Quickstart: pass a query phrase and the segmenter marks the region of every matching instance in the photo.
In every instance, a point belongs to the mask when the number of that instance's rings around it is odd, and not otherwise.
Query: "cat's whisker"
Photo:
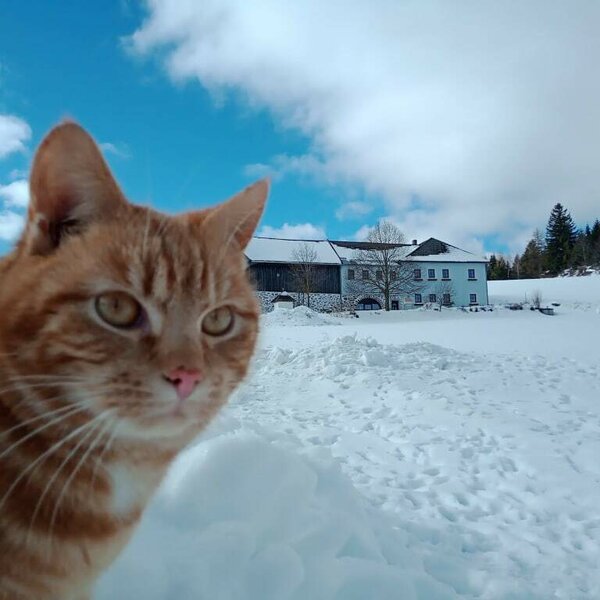
[[[55,474],[61,472],[64,467],[77,452],[82,445],[94,431],[98,428],[98,433],[86,450],[67,478],[60,493],[57,498],[51,515],[48,533],[50,549],[52,545],[52,538],[54,526],[60,505],[69,486],[79,470],[86,461],[98,443],[101,438],[105,428],[101,426],[102,420],[106,419],[112,415],[114,409],[103,412],[90,422],[95,424],[69,453]],[[109,427],[112,422],[108,421]]]
[[[57,409],[51,411],[47,411],[32,418],[25,421],[23,421],[7,430],[0,431],[0,438],[7,435],[32,423],[46,418],[53,415],[62,413],[68,410],[74,406],[71,404],[69,405],[64,405]],[[59,397],[55,397],[58,399]]]
[[[55,471],[47,482],[44,489],[39,497],[31,517],[26,540],[29,539],[35,520],[46,496],[56,478],[59,474],[72,455],[95,429],[95,425],[98,417],[95,418],[71,432],[71,436],[86,429],[91,426],[94,425],[78,442],[63,461],[59,467]],[[47,457],[60,446],[55,445],[51,453],[43,453]],[[66,441],[66,437],[63,441]]]
[[[14,480],[0,500],[0,509],[4,503],[17,486],[22,479],[48,457],[61,447],[65,443],[79,434],[95,422],[96,418],[88,421],[72,431],[62,438],[39,456],[24,469],[15,480]]]
[[[81,385],[80,382],[42,382],[26,383],[28,382],[21,383],[16,381],[11,385],[0,389],[0,395],[9,392],[22,391],[26,391],[48,387],[56,387],[72,385],[72,386]]]
[[[0,453],[0,459],[5,457],[18,447],[41,432],[52,426],[64,421],[75,414],[88,410],[86,406],[75,405],[72,409],[64,414],[62,414],[57,418],[50,421],[32,431],[18,440]]]
[[[57,379],[78,380],[87,380],[89,377],[74,375],[68,375],[48,374],[38,373],[36,374],[26,374],[24,375],[20,374],[16,376],[7,377],[6,380],[32,379],[49,379],[53,380]]]
[[[112,432],[108,433],[107,439],[104,443],[103,447],[96,459],[96,463],[93,470],[90,482],[90,498],[94,490],[94,485],[100,466],[104,467],[103,462],[104,457],[110,449],[118,433],[120,422],[116,419],[109,424],[114,425]]]

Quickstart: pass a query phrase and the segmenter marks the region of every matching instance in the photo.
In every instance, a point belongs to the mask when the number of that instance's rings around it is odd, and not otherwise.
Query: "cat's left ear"
[[[110,218],[126,200],[114,179],[95,141],[84,129],[74,122],[65,122],[54,128],[41,143],[36,153],[30,175],[30,201],[27,225],[20,243],[20,248],[31,254],[48,254],[58,247],[66,235],[84,229],[92,222]]]
[[[233,243],[241,250],[245,249],[253,235],[264,211],[265,205],[269,190],[269,179],[263,179],[246,188],[225,202],[209,210],[202,223],[202,230],[207,243],[213,248],[221,248],[229,246]]]

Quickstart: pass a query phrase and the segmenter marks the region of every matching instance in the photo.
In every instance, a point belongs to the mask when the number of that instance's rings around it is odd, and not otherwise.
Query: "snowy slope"
[[[598,349],[600,314],[561,307],[555,318],[528,311],[481,313],[415,311],[337,320],[334,327],[315,318],[313,326],[263,322],[263,334],[251,377],[210,431],[180,458],[147,514],[130,547],[101,582],[96,598],[263,600],[520,599],[600,599],[600,365]]]
[[[489,284],[490,303],[522,302],[531,299],[536,290],[541,292],[544,302],[550,302],[554,301],[564,303],[570,306],[585,309],[600,309],[600,275],[591,275],[586,277],[563,277],[532,280],[492,281]]]

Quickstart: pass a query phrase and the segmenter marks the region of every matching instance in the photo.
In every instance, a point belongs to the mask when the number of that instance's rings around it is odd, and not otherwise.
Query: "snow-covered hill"
[[[525,310],[466,313],[455,310],[363,315],[358,319],[301,319],[303,326],[265,321],[253,373],[214,426],[177,462],[127,551],[100,583],[96,599],[141,598],[148,600],[320,600],[565,599],[600,599],[600,389],[599,314],[561,306],[554,318]],[[509,299],[521,294],[514,282],[497,282],[493,294]],[[551,298],[565,303],[569,297],[559,284]]]
[[[489,281],[489,288],[490,302],[495,303],[518,302],[530,301],[535,293],[540,291],[544,302],[559,302],[574,308],[585,309],[600,309],[600,275],[592,275],[584,277],[563,277],[540,279],[500,281]]]

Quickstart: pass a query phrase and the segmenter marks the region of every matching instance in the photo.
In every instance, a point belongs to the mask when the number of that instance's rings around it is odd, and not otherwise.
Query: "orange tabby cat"
[[[55,127],[38,149],[31,172],[31,198],[27,226],[14,252],[0,262],[0,599],[78,599],[88,597],[95,580],[127,543],[148,501],[175,455],[203,429],[244,377],[256,342],[259,309],[247,277],[243,252],[262,213],[268,189],[266,181],[258,182],[218,207],[173,217],[127,203],[90,135],[72,122]]]

